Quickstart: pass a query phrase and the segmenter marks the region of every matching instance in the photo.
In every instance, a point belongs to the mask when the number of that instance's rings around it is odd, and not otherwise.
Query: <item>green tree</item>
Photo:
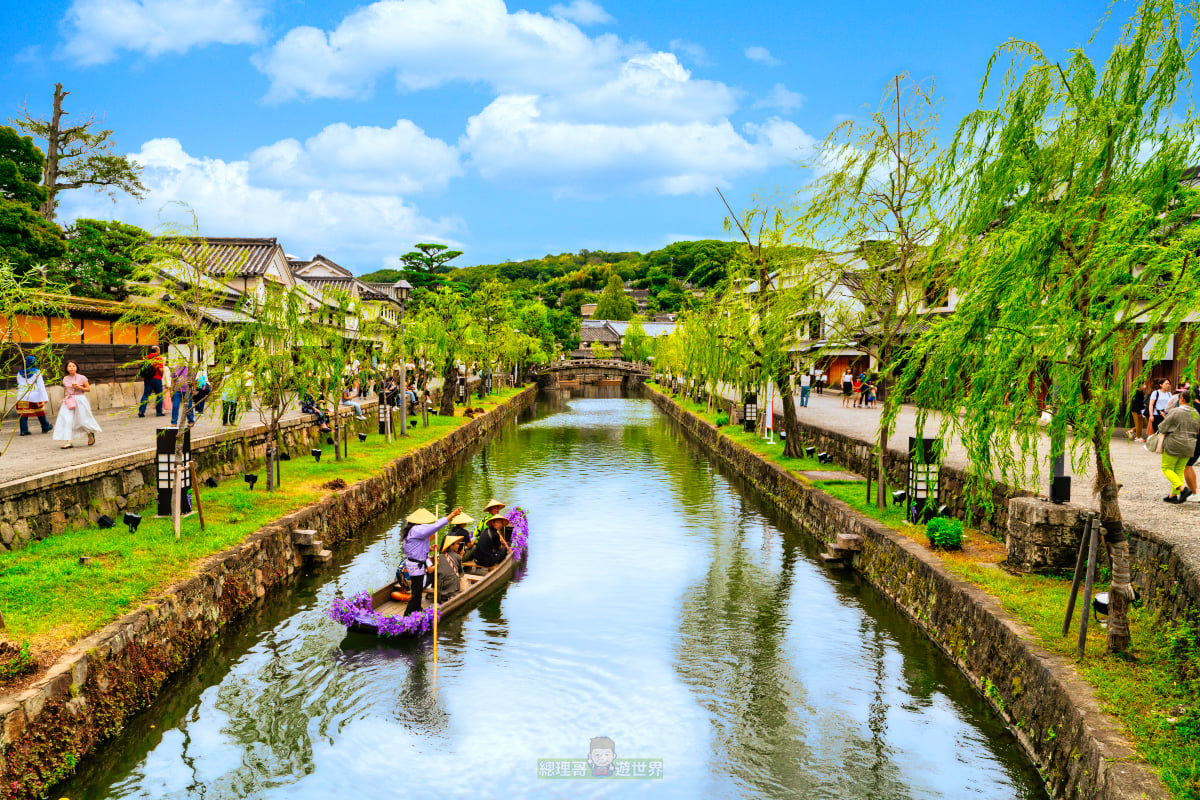
[[[486,282],[471,297],[471,311],[474,324],[477,329],[477,337],[479,361],[484,373],[490,372],[497,360],[503,345],[502,334],[512,328],[508,316],[506,289],[500,281],[494,279]],[[485,392],[485,381],[481,380],[479,390],[481,400]]]
[[[634,316],[627,327],[622,342],[622,354],[625,360],[636,362],[644,362],[650,354],[651,341],[645,332],[642,317]]]
[[[47,192],[39,185],[43,160],[41,151],[35,146],[31,137],[22,137],[12,128],[0,125],[0,258],[12,265],[16,276],[22,277],[35,267],[48,265],[63,254],[66,248],[63,232],[57,225],[41,216],[37,209],[44,201]]]
[[[401,256],[400,260],[403,266],[402,275],[416,289],[432,290],[438,287],[443,281],[442,275],[450,271],[447,263],[464,254],[460,251],[449,249],[447,245],[432,243],[417,243],[414,250]]]
[[[59,192],[89,186],[108,193],[115,200],[117,192],[124,192],[140,199],[146,191],[140,179],[142,167],[126,156],[113,153],[112,130],[92,130],[98,123],[97,117],[81,118],[64,123],[62,102],[69,93],[63,90],[61,83],[55,83],[52,117],[48,120],[35,117],[26,107],[18,117],[10,120],[28,134],[38,137],[48,142],[41,182],[47,193],[38,210],[47,220],[54,220]]]
[[[636,309],[634,301],[625,293],[623,281],[619,275],[613,274],[608,280],[607,284],[598,301],[594,318],[598,319],[619,321],[628,320],[632,317]]]
[[[825,140],[812,167],[827,167],[805,191],[805,199],[793,224],[793,233],[822,251],[809,262],[819,275],[838,275],[838,282],[850,293],[850,302],[825,304],[823,337],[836,348],[849,341],[881,367],[880,387],[886,397],[889,372],[897,354],[916,328],[929,275],[928,245],[938,235],[942,222],[932,201],[941,184],[937,168],[938,149],[934,137],[937,126],[936,102],[929,89],[899,74],[886,88],[881,106],[863,124],[851,120],[838,126]],[[891,424],[882,416],[876,429],[876,506],[886,508],[886,460]],[[809,357],[821,358],[819,350]]]
[[[69,287],[72,295],[121,300],[128,294],[127,281],[133,278],[138,266],[147,260],[152,237],[148,232],[135,226],[113,221],[82,219],[77,219],[66,231],[67,252],[53,270]]]
[[[1095,486],[1113,568],[1107,644],[1112,653],[1131,645],[1125,609],[1130,595],[1128,552],[1110,452],[1110,429],[1118,421],[1125,364],[1148,336],[1159,336],[1159,352],[1200,304],[1200,273],[1193,267],[1200,247],[1200,193],[1181,181],[1185,168],[1198,162],[1200,137],[1191,108],[1189,60],[1196,46],[1184,40],[1181,28],[1194,34],[1196,19],[1186,18],[1172,0],[1143,0],[1101,70],[1078,48],[1063,61],[1052,59],[1032,42],[1009,41],[992,56],[982,85],[986,92],[997,60],[1011,58],[995,107],[971,112],[960,125],[945,160],[945,180],[956,201],[950,253],[958,260],[950,281],[960,294],[955,313],[921,339],[904,374],[904,386],[888,399],[887,415],[894,419],[900,397],[909,390],[924,408],[940,411],[943,434],[954,430],[968,453],[972,496],[983,499],[996,475],[1012,486],[1042,474],[1039,390],[1050,378],[1055,386],[1051,441],[1065,442],[1077,469],[1095,461]],[[1197,337],[1180,337],[1189,344],[1176,357],[1195,370]]]

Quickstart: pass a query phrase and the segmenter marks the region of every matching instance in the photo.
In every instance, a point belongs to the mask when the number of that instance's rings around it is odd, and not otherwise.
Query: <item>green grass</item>
[[[1103,709],[1121,722],[1141,757],[1157,770],[1174,798],[1200,800],[1200,628],[1161,620],[1143,607],[1134,607],[1128,614],[1134,642],[1131,658],[1106,654],[1105,630],[1092,619],[1086,642],[1084,659],[1075,662],[1079,674],[1092,686]],[[962,551],[935,551],[929,548],[924,527],[906,523],[904,505],[888,505],[882,512],[867,500],[865,482],[810,481],[816,488],[847,503],[853,509],[884,524],[931,550],[954,575],[993,595],[1009,613],[1032,629],[1040,645],[1074,661],[1078,632],[1078,609],[1069,636],[1059,635],[1072,581],[1070,576],[1013,575],[998,566],[1005,556],[1004,545],[973,529],[964,529]],[[781,446],[768,445],[756,436],[723,427],[724,434],[764,456],[793,470],[838,470],[838,465],[807,465],[812,459],[783,459]],[[692,413],[713,423],[718,412],[707,413],[705,406],[683,397],[674,400]],[[1181,705],[1188,710],[1171,723],[1170,709]]]
[[[406,440],[387,443],[383,437],[372,434],[364,444],[353,438],[346,459],[336,463],[329,446],[320,464],[298,456],[282,463],[282,487],[267,493],[263,475],[253,491],[235,474],[215,488],[203,488],[201,494],[207,530],[200,531],[198,514],[183,519],[181,540],[175,540],[170,520],[153,517],[154,506],[141,510],[144,522],[132,536],[123,525],[104,530],[94,527],[56,535],[0,557],[0,604],[11,641],[29,640],[38,655],[52,655],[143,603],[168,586],[194,573],[203,558],[234,546],[252,532],[329,494],[320,485],[340,477],[349,485],[379,473],[386,464],[441,437],[467,422],[463,417],[430,416],[430,427],[412,427]],[[506,389],[484,401],[472,400],[472,406],[490,408],[513,397],[520,389]],[[78,564],[80,555],[92,557],[89,567]]]

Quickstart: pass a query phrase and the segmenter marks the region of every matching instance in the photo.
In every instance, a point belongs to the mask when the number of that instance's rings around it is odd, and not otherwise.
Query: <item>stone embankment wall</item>
[[[22,548],[31,541],[92,525],[102,514],[116,519],[126,508],[136,509],[155,502],[157,477],[154,447],[141,450],[71,468],[0,484],[0,552]],[[192,456],[201,482],[211,476],[222,477],[238,473],[265,457],[268,429],[264,424],[192,438]],[[322,440],[313,416],[287,419],[280,426],[281,448],[290,455],[308,455],[310,448]],[[369,420],[356,421],[350,408],[339,409],[339,416],[347,426],[351,452],[356,442],[354,435],[360,431],[373,434],[378,431],[377,402],[371,402],[363,409]]]
[[[852,565],[889,597],[956,663],[987,699],[1041,771],[1055,797],[1077,800],[1126,800],[1170,797],[1153,770],[1140,760],[1114,720],[1102,712],[1091,688],[1079,679],[1069,661],[1038,646],[1032,633],[1003,610],[995,599],[949,574],[937,557],[918,544],[863,515],[733,441],[662,394],[653,391],[652,400],[681,426],[685,433],[746,478],[795,519],[805,533],[827,543],[839,533],[859,534],[863,546]]]
[[[1200,568],[1187,563],[1175,553],[1172,544],[1153,531],[1126,520],[1125,531],[1129,538],[1133,581],[1143,599],[1150,608],[1177,620],[1195,614],[1200,604]],[[815,445],[817,450],[830,453],[834,461],[860,474],[866,474],[870,467],[873,444],[808,423],[800,423],[804,441]],[[1009,500],[1016,497],[1029,497],[1030,493],[996,482],[992,489],[991,509],[979,506],[970,509],[972,525],[996,537],[1004,537],[1008,531]],[[964,499],[967,475],[959,469],[944,466],[941,471],[939,496],[956,518],[966,519],[968,510]],[[889,449],[885,463],[891,486],[905,486],[909,462],[907,450]],[[1081,532],[1086,509],[1068,504],[1058,507],[1063,514],[1073,515],[1076,520],[1066,526]],[[1074,544],[1065,549],[1074,556]],[[908,448],[906,439],[899,443]],[[1073,569],[1073,561],[1065,569]]]
[[[0,697],[0,798],[37,798],[68,773],[95,745],[120,731],[127,717],[151,703],[169,676],[187,664],[202,642],[268,592],[284,587],[289,577],[303,565],[303,556],[292,534],[298,529],[314,529],[326,545],[342,540],[388,508],[396,498],[474,444],[493,435],[499,427],[533,402],[537,389],[532,386],[505,405],[467,423],[446,436],[392,462],[379,475],[332,494],[253,533],[239,545],[203,560],[194,577],[170,587],[160,596],[74,645],[48,672],[25,691]]]

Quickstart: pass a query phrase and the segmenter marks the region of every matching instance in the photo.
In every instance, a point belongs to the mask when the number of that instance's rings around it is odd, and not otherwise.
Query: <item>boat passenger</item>
[[[477,542],[479,537],[487,528],[487,520],[489,517],[499,513],[506,505],[493,497],[484,508],[484,514],[476,529],[476,534],[475,538]]]
[[[460,551],[463,561],[470,561],[475,547],[474,536],[471,527],[474,523],[474,519],[464,512],[451,520],[452,528],[447,532],[446,537],[457,535],[463,538]]]
[[[507,518],[497,513],[486,520],[487,527],[478,537],[474,554],[474,562],[481,567],[491,567],[503,562],[510,547],[504,536],[504,531],[508,524]]]
[[[439,602],[444,602],[459,593],[461,586],[460,579],[463,571],[461,554],[462,550],[463,537],[459,535],[447,535],[443,543],[442,552],[437,564],[437,585]]]
[[[422,592],[425,584],[426,560],[429,554],[431,539],[456,516],[463,511],[459,507],[439,520],[433,514],[426,509],[420,508],[409,515],[401,534],[405,557],[405,566],[411,582],[411,595],[405,611],[405,615],[421,611]]]

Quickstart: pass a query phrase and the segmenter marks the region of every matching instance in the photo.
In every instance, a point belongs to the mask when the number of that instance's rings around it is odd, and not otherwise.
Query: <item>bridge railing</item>
[[[539,366],[533,370],[535,374],[542,374],[555,371],[586,368],[593,369],[610,369],[643,374],[649,374],[651,370],[647,364],[636,362],[629,362],[617,359],[570,359]]]

